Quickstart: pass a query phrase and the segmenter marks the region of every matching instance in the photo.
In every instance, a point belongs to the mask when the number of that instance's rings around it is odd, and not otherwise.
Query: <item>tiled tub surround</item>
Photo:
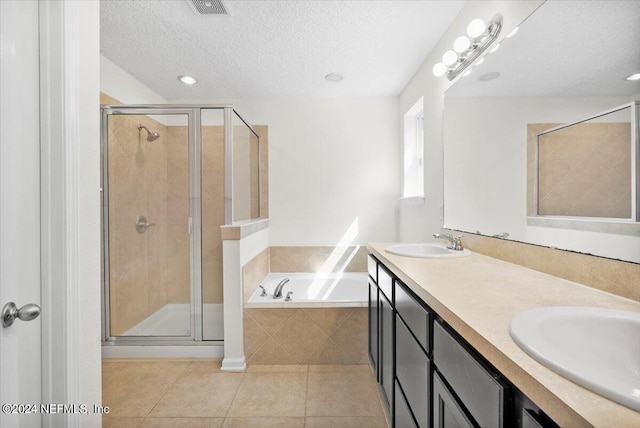
[[[243,267],[243,288],[245,303],[261,283],[268,273],[273,272],[289,273],[294,272],[324,273],[347,272],[367,272],[366,246],[272,246],[257,256]]]
[[[244,347],[248,366],[270,364],[368,364],[367,347],[367,307],[345,307],[341,308],[244,308]]]
[[[509,336],[509,327],[512,317],[526,309],[544,306],[588,306],[640,311],[640,303],[516,265],[475,253],[464,258],[435,260],[410,258],[389,254],[384,249],[388,244],[369,244],[368,249],[385,265],[507,378],[562,427],[640,427],[640,414],[583,388],[546,368],[522,351]]]
[[[245,306],[243,319],[245,355],[248,365],[265,364],[368,364],[367,351],[367,308],[360,303],[351,302],[352,307],[280,308],[252,308],[247,306],[247,301],[270,272],[296,273],[366,272],[366,248],[357,246],[339,247],[313,247],[309,246],[291,247],[276,246],[267,248],[243,267],[243,287]],[[328,301],[320,306],[333,306]]]

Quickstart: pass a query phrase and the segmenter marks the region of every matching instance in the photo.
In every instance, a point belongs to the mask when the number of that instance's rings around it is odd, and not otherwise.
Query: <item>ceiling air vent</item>
[[[222,0],[185,0],[190,6],[195,13],[207,15],[230,15],[229,10]]]

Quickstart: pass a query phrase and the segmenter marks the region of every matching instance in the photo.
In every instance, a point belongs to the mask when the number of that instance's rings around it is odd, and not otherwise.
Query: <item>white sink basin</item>
[[[543,307],[524,311],[516,315],[511,321],[510,332],[513,339],[522,349],[545,366],[582,386],[630,408],[640,412],[640,313],[600,308],[578,307]]]
[[[469,254],[469,251],[465,249],[461,251],[451,250],[442,245],[434,243],[428,244],[397,244],[388,246],[384,249],[389,253],[403,256],[423,258],[444,258],[465,256]]]

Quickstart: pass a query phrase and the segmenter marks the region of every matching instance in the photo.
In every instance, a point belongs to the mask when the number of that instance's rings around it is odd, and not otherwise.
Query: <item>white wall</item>
[[[270,245],[309,245],[364,244],[375,241],[380,242],[397,240],[396,227],[396,208],[400,190],[400,140],[397,98],[374,98],[370,99],[301,99],[233,100],[234,107],[252,123],[269,125],[270,225]]]
[[[397,199],[400,195],[400,151],[401,144],[397,97],[364,99],[287,99],[177,100],[173,103],[230,103],[248,123],[269,126],[270,245],[294,246],[299,245],[333,245],[344,243],[363,245],[370,241],[397,241]],[[101,90],[111,96],[129,104],[159,102],[153,92],[107,59],[101,58]],[[342,242],[345,232],[358,232],[349,242]]]
[[[499,12],[503,17],[504,21],[500,39],[509,33],[543,2],[539,0],[531,1],[475,1],[467,3],[417,72],[400,95],[398,117],[402,117],[420,97],[424,95],[425,187],[425,205],[402,205],[399,210],[399,239],[403,241],[422,241],[430,239],[431,234],[440,230],[443,224],[443,130],[444,92],[451,84],[446,77],[435,77],[431,71],[434,64],[441,61],[443,53],[452,48],[455,39],[466,33],[466,27],[471,20],[478,18],[487,21]],[[397,151],[401,152],[402,146],[398,145]]]
[[[120,101],[125,104],[166,104],[167,100],[133,77],[121,68],[100,54],[100,91]]]

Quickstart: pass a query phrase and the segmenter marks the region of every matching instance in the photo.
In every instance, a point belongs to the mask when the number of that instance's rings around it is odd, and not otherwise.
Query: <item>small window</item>
[[[404,116],[404,155],[403,159],[404,175],[403,198],[424,197],[424,125],[423,98],[420,98]]]

